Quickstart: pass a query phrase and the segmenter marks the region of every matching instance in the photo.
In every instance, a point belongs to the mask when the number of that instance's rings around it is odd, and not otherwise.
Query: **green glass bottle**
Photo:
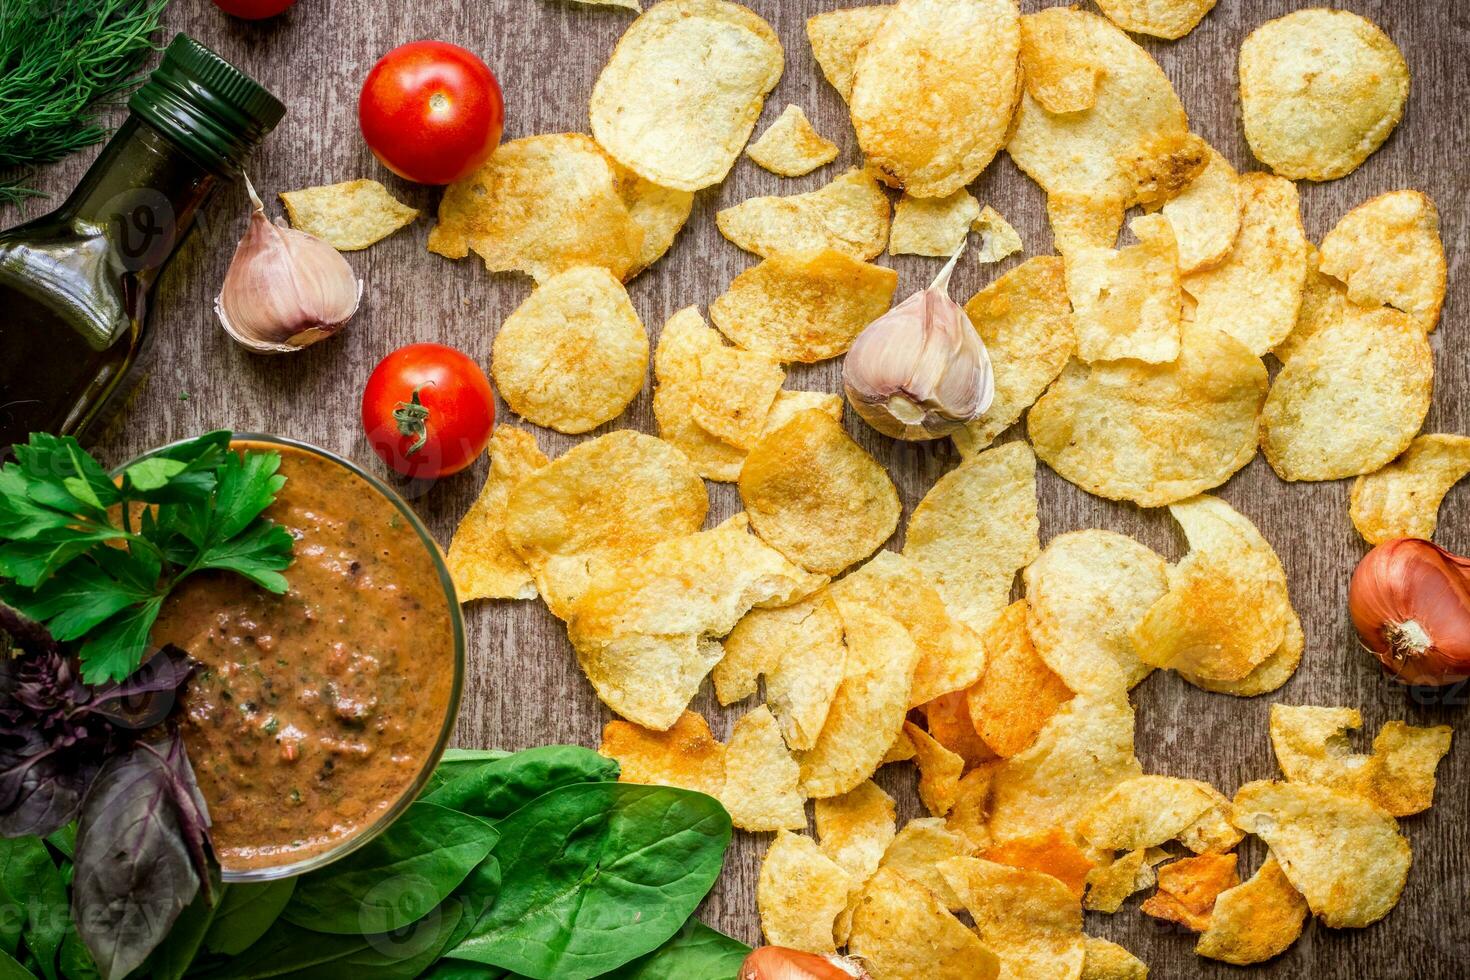
[[[34,430],[92,437],[130,385],[148,340],[148,293],[165,265],[194,226],[196,214],[221,181],[236,178],[247,155],[284,115],[284,106],[265,89],[204,46],[182,34],[169,45],[159,67],[129,100],[130,114],[70,196],[56,211],[0,234],[0,459]]]

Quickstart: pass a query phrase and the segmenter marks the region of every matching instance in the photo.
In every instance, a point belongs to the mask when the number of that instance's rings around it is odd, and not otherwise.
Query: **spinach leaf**
[[[278,918],[293,894],[297,879],[289,878],[261,884],[235,884],[227,888],[204,940],[204,947],[213,953],[233,956],[243,952],[260,939]]]
[[[423,976],[422,980],[518,980],[517,976],[497,967],[493,967],[471,962],[446,959],[436,964],[433,968]]]
[[[425,795],[457,777],[478,768],[486,763],[506,758],[512,753],[500,750],[487,750],[452,748],[445,751],[438,765],[428,780],[424,791]]]
[[[616,781],[620,772],[617,762],[586,748],[561,745],[530,749],[480,766],[455,777],[423,798],[427,801],[491,819],[506,818],[537,797],[565,785],[588,782]]]
[[[219,903],[211,903],[202,892],[181,913],[166,937],[149,955],[142,968],[150,980],[182,980],[197,955],[219,909]]]
[[[735,980],[744,960],[751,950],[748,946],[709,927],[692,917],[677,934],[657,950],[605,975],[601,980]]]
[[[466,929],[486,913],[495,903],[502,887],[502,875],[498,861],[493,854],[478,865],[453,894],[466,904],[471,920]]]
[[[34,974],[21,965],[14,957],[0,950],[0,980],[34,980]]]
[[[417,802],[381,836],[339,861],[301,878],[282,916],[289,922],[322,933],[357,935],[392,931],[403,927],[424,916],[454,891],[490,853],[498,838],[495,828],[481,819],[427,802]]]
[[[21,938],[47,978],[57,977],[56,960],[68,925],[65,882],[44,843],[35,836],[13,839],[0,839],[0,951],[18,957]]]
[[[61,948],[60,959],[61,974],[68,980],[99,980],[100,975],[92,958],[73,923],[69,923],[66,935]]]
[[[495,851],[504,878],[499,900],[449,956],[502,967],[542,980],[585,980],[622,966],[660,946],[678,931],[717,879],[732,833],[730,817],[718,802],[703,794],[670,788],[617,783],[582,783],[550,791],[497,825],[502,837]]]

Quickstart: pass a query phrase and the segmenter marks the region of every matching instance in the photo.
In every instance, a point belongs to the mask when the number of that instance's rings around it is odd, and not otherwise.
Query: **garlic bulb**
[[[866,422],[886,435],[905,440],[924,440],[944,437],[982,415],[994,399],[994,374],[986,348],[965,312],[948,294],[949,281],[963,248],[963,244],[932,283],[866,327],[846,355],[843,372],[844,386],[851,405]]]
[[[278,353],[294,351],[332,335],[354,315],[360,302],[363,285],[341,254],[329,244],[313,236],[287,227],[282,221],[272,224],[265,214],[263,204],[246,177],[246,185],[253,208],[248,227],[238,246],[214,308],[225,330],[238,342],[257,353]]]

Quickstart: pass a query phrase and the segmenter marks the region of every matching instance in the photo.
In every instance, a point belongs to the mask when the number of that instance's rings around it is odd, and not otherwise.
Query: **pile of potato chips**
[[[1433,388],[1429,340],[1445,294],[1447,268],[1434,203],[1407,189],[1364,202],[1315,247],[1304,234],[1295,179],[1335,179],[1357,168],[1397,126],[1409,88],[1401,54],[1377,27],[1350,12],[1304,11],[1261,26],[1242,46],[1239,75],[1247,139],[1270,173],[1241,173],[1195,133],[1166,75],[1124,31],[1177,39],[1202,21],[1214,0],[1099,0],[1105,17],[1063,6],[1022,17],[1014,0],[908,0],[823,13],[807,23],[814,59],[847,104],[865,163],[806,193],[748,199],[717,213],[720,233],[756,258],[707,308],[675,312],[652,344],[622,285],[667,252],[691,212],[692,194],[723,180],[748,142],[785,64],[778,36],[757,14],[725,0],[663,0],[632,21],[592,92],[589,134],[545,134],[512,141],[444,196],[430,249],[533,276],[538,287],[499,330],[490,367],[507,404],[526,421],[576,435],[615,420],[642,389],[651,345],[658,437],[624,429],[597,436],[548,461],[529,431],[502,424],[490,444],[491,476],[448,550],[462,599],[542,599],[565,624],[582,671],[614,714],[601,739],[628,781],[684,786],[720,798],[742,830],[774,833],[755,897],[767,941],[862,957],[874,978],[1145,977],[1148,969],[1120,946],[1083,934],[1083,909],[1108,914],[1151,887],[1141,911],[1199,933],[1198,954],[1238,965],[1263,962],[1292,945],[1310,912],[1332,927],[1367,927],[1396,904],[1411,858],[1396,819],[1428,808],[1451,731],[1388,723],[1365,755],[1348,748],[1357,710],[1273,705],[1270,734],[1284,779],[1249,782],[1230,800],[1207,783],[1141,770],[1128,691],[1160,668],[1210,692],[1246,698],[1277,690],[1296,672],[1306,643],[1279,557],[1251,520],[1209,492],[1263,452],[1283,481],[1356,478],[1350,517],[1368,540],[1433,532],[1440,498],[1470,471],[1470,437],[1419,434]],[[884,550],[903,516],[893,479],[847,432],[839,395],[786,388],[787,365],[837,358],[893,302],[897,275],[872,261],[883,253],[948,256],[978,231],[982,263],[1023,250],[1014,228],[965,190],[1002,149],[1044,189],[1058,255],[1029,258],[965,305],[995,367],[995,402],[953,438],[962,457],[908,517],[902,551]],[[1174,564],[1126,535],[1089,529],[1039,541],[1036,460],[1091,494],[1170,510],[1189,547]],[[746,151],[757,164],[783,176],[811,173],[839,151],[792,105]],[[880,767],[913,762],[927,816],[897,827],[895,804],[871,779]],[[722,705],[745,705],[725,743],[688,706],[708,676]],[[734,483],[744,510],[709,530],[707,480]],[[1264,840],[1270,856],[1243,881],[1237,848],[1248,834]],[[1025,415],[1028,440],[990,446]]]

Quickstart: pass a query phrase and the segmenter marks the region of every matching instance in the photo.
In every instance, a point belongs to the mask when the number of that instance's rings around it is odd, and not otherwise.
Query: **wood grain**
[[[169,268],[156,295],[151,375],[102,452],[114,462],[152,445],[218,426],[289,434],[366,461],[372,458],[357,423],[357,394],[376,360],[406,342],[432,340],[457,345],[486,364],[497,325],[531,290],[526,278],[487,275],[477,261],[451,262],[425,252],[430,219],[349,260],[369,283],[364,309],[342,337],[282,359],[251,356],[225,338],[210,309],[247,212],[241,188],[222,191],[201,229]],[[255,158],[252,176],[262,194],[368,175],[433,215],[438,192],[399,181],[378,166],[358,137],[354,108],[361,79],[378,56],[400,42],[434,36],[475,49],[501,76],[508,102],[508,137],[585,128],[590,88],[629,15],[552,0],[303,0],[283,18],[258,24],[228,19],[202,0],[175,0],[166,24],[193,34],[263,81],[287,102],[290,114]],[[1302,668],[1286,689],[1245,703],[1196,690],[1170,675],[1155,675],[1136,691],[1138,753],[1147,770],[1206,779],[1228,794],[1244,781],[1277,774],[1266,731],[1268,701],[1360,706],[1371,733],[1386,719],[1452,724],[1466,738],[1464,689],[1439,704],[1414,704],[1356,646],[1343,604],[1349,575],[1364,548],[1348,522],[1346,483],[1284,485],[1259,458],[1220,491],[1273,541],[1285,564],[1309,642]],[[1470,84],[1470,7],[1459,0],[1351,0],[1350,7],[1376,20],[1402,46],[1415,77],[1406,119],[1384,149],[1344,181],[1301,187],[1305,226],[1317,241],[1349,207],[1383,191],[1416,186],[1437,199],[1451,262],[1451,286],[1442,326],[1434,336],[1438,389],[1425,431],[1470,431],[1470,369],[1463,354],[1470,286],[1461,274],[1467,245],[1465,157],[1470,142],[1464,99]],[[1386,921],[1366,930],[1311,928],[1285,956],[1254,972],[1261,977],[1461,977],[1470,973],[1470,832],[1466,817],[1470,748],[1458,743],[1442,767],[1439,801],[1431,812],[1405,821],[1416,860],[1403,900]],[[491,604],[469,608],[472,671],[458,731],[461,744],[515,748],[558,741],[594,745],[608,715],[576,668],[562,627],[539,603]],[[713,212],[753,195],[811,190],[859,159],[843,107],[814,65],[802,28],[806,16],[845,4],[839,0],[746,0],[778,29],[787,49],[787,73],[768,102],[758,133],[790,102],[803,106],[821,132],[844,146],[839,161],[808,177],[784,181],[742,159],[724,185],[699,194],[691,221],[668,257],[631,285],[632,299],[653,334],[670,313],[689,304],[707,305],[752,259],[720,238]],[[1234,58],[1243,37],[1259,23],[1303,4],[1279,0],[1225,0],[1192,35],[1174,44],[1144,42],[1173,80],[1198,130],[1241,169],[1254,167],[1238,121]],[[1076,528],[1101,527],[1128,533],[1175,559],[1183,543],[1167,515],[1091,498],[1044,469],[1039,473],[1043,539]],[[1137,899],[1115,916],[1089,915],[1088,930],[1120,942],[1149,963],[1156,978],[1231,977],[1238,971],[1193,956],[1193,936],[1136,913]],[[765,839],[741,834],[704,913],[711,923],[749,942],[758,940],[753,887]],[[956,459],[948,445],[895,445],[848,417],[854,435],[889,468],[909,510]],[[1003,157],[972,188],[1019,227],[1031,255],[1050,251],[1040,192]],[[444,542],[479,488],[486,461],[418,497],[415,504]],[[1470,549],[1470,491],[1453,491],[1442,512],[1441,541],[1461,551]],[[910,768],[895,766],[878,777],[911,817],[919,812]],[[42,174],[44,189],[64,194],[91,159],[90,151]],[[791,386],[837,390],[838,363],[793,370]],[[954,293],[964,299],[1017,260],[995,269],[962,262]],[[905,295],[932,276],[937,260],[894,259]],[[611,428],[653,429],[648,391]],[[723,737],[737,712],[719,710],[708,691],[695,702]],[[711,485],[711,522],[739,507],[731,486]],[[543,447],[555,455],[576,440],[538,431]]]

